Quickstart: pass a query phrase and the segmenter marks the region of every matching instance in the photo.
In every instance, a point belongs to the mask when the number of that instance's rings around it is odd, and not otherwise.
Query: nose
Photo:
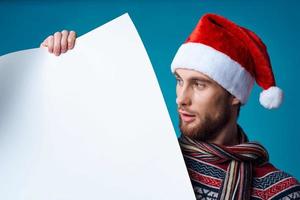
[[[176,102],[178,105],[179,106],[186,106],[191,104],[191,98],[190,94],[191,96],[189,89],[186,87],[179,87],[181,88],[177,88],[177,95]]]

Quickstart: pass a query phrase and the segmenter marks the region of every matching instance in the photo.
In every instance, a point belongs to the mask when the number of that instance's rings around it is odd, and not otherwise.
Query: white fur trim
[[[272,86],[266,90],[264,90],[260,93],[260,97],[259,100],[261,104],[262,105],[266,108],[269,109],[278,108],[282,102],[283,100],[283,91],[279,88],[275,86]]]
[[[242,104],[245,104],[247,100],[252,88],[254,83],[254,79],[248,71],[243,68],[240,64],[232,59],[227,55],[209,46],[199,43],[190,43],[192,42],[181,45],[175,56],[171,65],[171,69],[173,74],[177,68],[192,69],[203,73],[213,79],[237,98],[241,101]]]

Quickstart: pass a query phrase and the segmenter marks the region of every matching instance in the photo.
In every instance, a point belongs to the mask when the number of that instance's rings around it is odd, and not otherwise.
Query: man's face
[[[215,139],[217,133],[227,124],[231,117],[231,95],[218,84],[207,76],[197,71],[186,69],[176,69],[175,74],[177,81],[176,92],[177,96],[176,103],[178,104],[179,120],[179,124],[181,132],[188,137],[202,141],[207,141]]]

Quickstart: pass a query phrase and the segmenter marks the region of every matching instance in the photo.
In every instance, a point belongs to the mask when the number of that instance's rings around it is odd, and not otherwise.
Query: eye
[[[196,88],[201,89],[205,88],[206,86],[206,84],[204,82],[200,81],[195,81],[194,84]]]
[[[183,82],[180,78],[176,78],[177,85],[181,85],[180,86],[184,83]]]

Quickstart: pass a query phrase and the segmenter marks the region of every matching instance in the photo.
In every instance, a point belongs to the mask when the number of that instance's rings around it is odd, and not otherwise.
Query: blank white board
[[[88,33],[77,39],[75,49],[57,57],[40,48],[16,52],[0,57],[0,199],[11,200],[88,200],[98,199],[115,200],[119,199],[132,200],[183,200],[195,199],[193,191],[177,140],[159,85],[143,44],[128,14],[124,14],[110,22]]]

